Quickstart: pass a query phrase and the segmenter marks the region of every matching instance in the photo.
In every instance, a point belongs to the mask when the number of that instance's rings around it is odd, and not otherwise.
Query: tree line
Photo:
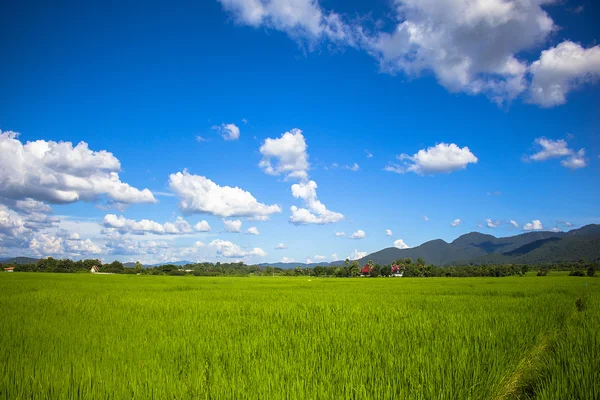
[[[13,266],[15,272],[89,273],[93,266],[98,267],[98,272],[120,274],[219,276],[303,276],[326,277],[356,277],[360,276],[379,277],[392,277],[395,268],[404,277],[498,277],[523,275],[531,271],[537,271],[537,276],[543,276],[552,270],[569,271],[571,276],[593,276],[600,267],[599,262],[588,262],[582,259],[577,262],[564,262],[556,264],[540,264],[536,265],[520,264],[492,264],[488,265],[438,266],[427,264],[421,257],[415,261],[409,258],[396,260],[391,264],[381,265],[370,261],[362,267],[358,261],[346,260],[343,265],[306,267],[300,266],[288,270],[269,266],[261,267],[240,262],[222,263],[193,263],[180,266],[169,264],[152,267],[144,267],[139,261],[132,266],[126,266],[119,261],[103,264],[100,260],[90,259],[75,261],[68,259],[56,259],[49,257],[30,264],[2,265],[2,267]]]

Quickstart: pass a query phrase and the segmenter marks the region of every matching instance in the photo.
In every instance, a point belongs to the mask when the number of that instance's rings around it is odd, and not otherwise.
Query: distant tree
[[[392,272],[392,268],[391,265],[386,265],[381,268],[381,275],[387,277],[391,276]]]
[[[596,269],[594,265],[590,265],[587,271],[587,275],[591,277],[595,275],[596,273]]]
[[[426,265],[426,263],[424,259],[420,257],[419,257],[416,262],[417,265],[422,267]]]

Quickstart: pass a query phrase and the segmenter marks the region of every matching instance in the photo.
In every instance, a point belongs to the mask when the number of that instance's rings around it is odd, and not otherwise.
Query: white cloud
[[[260,234],[259,230],[255,227],[250,227],[249,229],[248,227],[247,233],[253,235],[260,235]]]
[[[532,222],[528,223],[527,223],[523,226],[523,230],[526,231],[538,230],[542,230],[544,229],[543,225],[540,220],[533,220]]]
[[[125,218],[124,216],[118,216],[114,214],[108,214],[103,218],[102,225],[106,228],[113,229],[123,234],[126,233],[141,235],[150,233],[159,235],[170,234],[187,234],[192,232],[192,228],[190,224],[179,216],[174,223],[167,222],[163,224],[150,220],[144,219],[137,221]]]
[[[269,175],[279,175],[284,174],[288,178],[307,179],[308,175],[307,172],[309,167],[307,150],[307,146],[303,135],[301,129],[293,129],[289,132],[285,132],[280,138],[274,139],[266,138],[259,150],[263,157],[258,165]]]
[[[235,124],[229,123],[227,124],[223,124],[219,126],[214,126],[211,128],[218,130],[221,134],[224,140],[238,140],[240,136],[240,129]]]
[[[348,26],[344,24],[338,14],[324,11],[318,4],[317,0],[219,0],[224,9],[233,15],[237,23],[257,27],[263,26],[285,32],[292,37],[298,39],[303,39],[313,42],[322,38],[349,43],[353,40]]]
[[[429,221],[429,220],[428,216],[423,216],[423,218],[425,221]]]
[[[281,250],[283,249],[287,249],[287,246],[283,243],[278,243],[275,247],[275,249]]]
[[[585,159],[585,149],[581,149],[576,153],[571,156],[561,161],[561,165],[572,170],[586,167],[587,163]]]
[[[376,21],[372,29],[361,23],[371,18],[345,18],[334,12],[324,10],[317,0],[219,0],[225,10],[231,14],[238,23],[255,27],[267,27],[285,32],[293,38],[307,42],[312,50],[315,43],[327,40],[335,45],[356,47],[367,52],[377,60],[382,71],[394,75],[400,72],[411,79],[433,74],[439,83],[451,92],[461,92],[473,95],[483,94],[499,105],[506,104],[524,93],[530,102],[546,107],[564,103],[568,92],[587,82],[594,82],[600,71],[600,45],[586,49],[568,40],[542,52],[539,60],[530,65],[526,59],[532,51],[544,44],[552,34],[560,29],[543,8],[557,0],[393,0],[393,17],[397,22],[391,31],[383,31],[381,21]],[[580,13],[581,6],[572,10]]]
[[[259,248],[254,248],[250,251],[243,250],[240,246],[236,245],[231,242],[218,239],[212,241],[209,246],[216,248],[218,254],[224,257],[231,258],[244,258],[254,256],[263,257],[267,255],[265,251]]]
[[[565,221],[565,225],[568,227],[572,227],[574,225],[572,223],[567,221],[566,223]]]
[[[207,142],[208,140],[208,139],[203,137],[199,135],[197,137],[196,135],[196,140],[201,143],[203,142]]]
[[[586,83],[594,83],[600,76],[600,45],[585,49],[580,45],[567,40],[552,48],[542,51],[540,58],[528,68],[533,77],[529,91],[529,101],[544,107],[551,107],[566,103],[566,95],[571,91],[576,89]]]
[[[455,144],[440,143],[435,146],[427,149],[420,150],[412,156],[405,154],[398,155],[398,160],[402,161],[404,165],[392,164],[388,165],[385,170],[391,172],[400,173],[413,172],[420,174],[449,173],[458,170],[466,168],[469,163],[478,163],[478,158],[466,147],[460,148]]]
[[[350,236],[351,239],[362,239],[366,237],[366,233],[362,230],[359,229]]]
[[[312,258],[317,262],[322,261],[326,259],[326,257],[321,255],[316,255]]]
[[[242,120],[241,120],[244,125],[247,125],[248,124],[248,120],[246,118],[242,118]]]
[[[369,150],[365,149],[364,151],[365,151],[367,159],[368,158],[372,158],[373,156],[373,155]]]
[[[455,227],[461,224],[463,222],[459,219],[455,219],[450,225],[453,227]]]
[[[392,236],[392,231],[389,229],[386,230],[386,235],[388,236]]]
[[[530,156],[529,159],[536,161],[542,161],[546,160],[550,158],[561,157],[567,156],[573,154],[572,150],[568,148],[567,142],[563,139],[555,140],[548,139],[544,137],[534,139],[534,143],[541,147],[540,151]]]
[[[337,237],[342,237],[346,235],[346,233],[344,232],[336,232],[335,235]]]
[[[23,200],[17,200],[15,203],[15,208],[21,211],[28,213],[48,213],[52,212],[52,208],[48,205],[44,203],[30,198],[27,198]]]
[[[485,220],[487,228],[497,228],[500,224],[500,222],[498,221],[492,221],[491,219],[487,219]]]
[[[354,250],[347,258],[351,260],[357,260],[363,258],[367,255],[367,252],[361,252],[356,249],[354,249]]]
[[[355,172],[359,170],[360,168],[360,166],[356,163],[355,163],[351,166],[346,165],[345,168],[351,171]]]
[[[206,246],[205,245],[204,243],[200,241],[196,241],[194,244],[194,246],[198,248]]]
[[[550,231],[555,233],[559,232],[563,232],[561,231],[563,230],[558,227],[554,227],[550,229]]]
[[[567,168],[574,169],[582,168],[587,166],[585,158],[585,150],[581,149],[576,152],[568,147],[568,145],[566,141],[562,139],[556,140],[548,139],[544,137],[534,139],[534,143],[542,149],[523,160],[526,161],[530,160],[535,161],[543,161],[554,158],[568,157],[561,161],[561,165]]]
[[[226,232],[237,233],[241,232],[242,222],[241,220],[223,220],[224,227]]]
[[[394,241],[394,246],[397,248],[402,249],[406,249],[411,248],[401,239],[397,239],[399,240]]]
[[[16,200],[29,200],[53,203],[71,203],[79,200],[92,201],[105,196],[112,202],[125,204],[138,203],[153,203],[157,201],[148,189],[139,190],[121,181],[118,172],[121,168],[119,160],[111,153],[104,150],[92,151],[85,142],[81,142],[74,147],[71,142],[57,142],[40,140],[24,144],[17,139],[19,133],[11,132],[0,132],[0,196]]]
[[[288,263],[295,262],[295,259],[286,257],[282,257],[280,261],[282,263]]]
[[[444,0],[440,1],[398,0],[395,3],[400,21],[393,33],[377,33],[366,39],[366,47],[378,59],[383,70],[392,73],[400,71],[411,77],[416,77],[427,71],[432,71],[440,84],[452,92],[465,92],[469,94],[485,94],[498,104],[512,100],[527,88],[526,78],[527,64],[519,60],[517,54],[534,47],[545,39],[555,28],[552,20],[542,8],[543,0]]]
[[[516,228],[520,228],[519,224],[515,221],[514,220],[510,220],[511,225]]]
[[[334,261],[338,261],[339,259],[338,255],[336,254],[338,253],[335,253],[331,255],[331,260]]]
[[[307,182],[303,182],[292,185],[292,195],[296,198],[302,198],[309,208],[299,208],[295,206],[291,207],[292,216],[290,218],[290,222],[296,224],[326,224],[338,222],[344,218],[343,214],[328,210],[325,205],[318,200],[316,193],[317,186],[316,182],[311,180]]]
[[[212,229],[211,228],[208,222],[204,220],[203,220],[199,222],[194,226],[194,229],[199,232],[208,232]]]
[[[181,210],[187,213],[206,213],[221,217],[267,217],[272,214],[281,212],[281,208],[277,205],[267,205],[259,202],[254,198],[250,192],[245,191],[238,187],[220,186],[204,176],[192,175],[185,171],[170,175],[169,186],[176,194],[180,200],[179,206]]]

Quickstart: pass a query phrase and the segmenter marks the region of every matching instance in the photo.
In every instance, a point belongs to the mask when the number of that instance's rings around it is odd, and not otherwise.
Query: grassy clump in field
[[[557,393],[598,394],[598,355],[600,351],[597,329],[600,317],[598,280],[583,280],[564,276],[455,279],[349,279],[267,278],[205,278],[183,277],[60,275],[20,273],[0,275],[0,399],[51,398],[119,399],[124,398],[155,399],[220,398],[278,398],[477,399],[535,397],[550,399]],[[581,296],[586,305],[579,311],[575,302]]]

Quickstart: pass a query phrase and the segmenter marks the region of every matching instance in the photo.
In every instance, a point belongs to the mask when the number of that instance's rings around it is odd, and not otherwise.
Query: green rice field
[[[1,273],[0,284],[0,399],[431,399],[600,399],[600,279],[558,275],[497,278],[381,278],[329,279],[268,277],[224,278],[72,274]]]

